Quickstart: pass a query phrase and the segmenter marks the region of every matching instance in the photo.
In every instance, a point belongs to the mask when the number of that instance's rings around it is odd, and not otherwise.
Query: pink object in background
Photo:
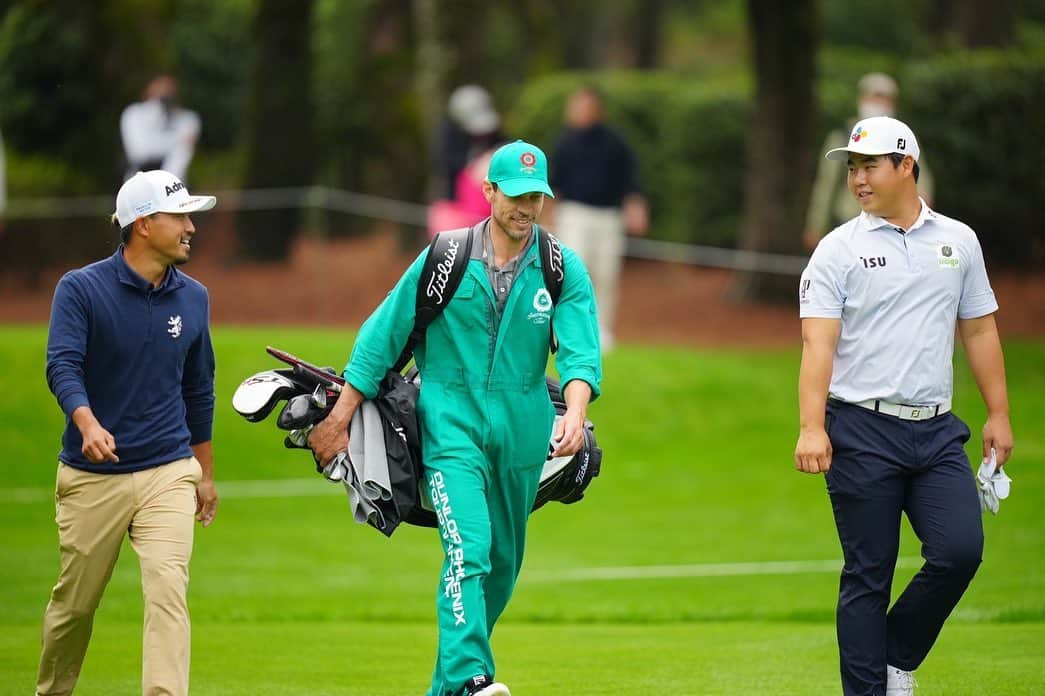
[[[428,233],[430,238],[440,231],[473,225],[490,215],[490,206],[483,193],[482,186],[489,164],[491,150],[475,158],[459,173],[455,182],[455,200],[440,199],[431,203],[428,210],[427,221]]]

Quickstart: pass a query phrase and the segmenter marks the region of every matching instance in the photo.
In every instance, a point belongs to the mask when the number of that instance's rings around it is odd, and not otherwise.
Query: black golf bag
[[[371,501],[379,512],[367,518],[366,522],[388,536],[403,522],[418,526],[436,527],[436,516],[426,503],[420,435],[416,414],[416,404],[421,380],[414,367],[404,375],[391,370],[385,377],[373,402],[380,416],[391,492],[388,499]],[[284,441],[285,447],[308,449],[307,439],[312,427],[329,414],[345,381],[330,368],[320,368],[273,348],[268,351],[293,367],[259,372],[243,381],[233,396],[233,408],[250,422],[263,421],[281,402],[285,402],[276,419],[277,428],[289,431]],[[583,448],[571,457],[548,458],[545,462],[533,511],[553,500],[568,504],[580,500],[592,479],[600,474],[602,453],[595,440],[593,424],[589,421],[585,423]],[[352,474],[340,462],[324,464],[316,462],[316,470],[332,480],[343,481],[347,487],[356,482],[343,478]],[[557,380],[547,377],[547,388],[558,417],[565,413],[566,406]]]

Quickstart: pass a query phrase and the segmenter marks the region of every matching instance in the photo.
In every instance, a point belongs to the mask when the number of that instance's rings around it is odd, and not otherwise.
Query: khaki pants
[[[600,208],[563,200],[556,205],[554,234],[567,246],[573,249],[581,258],[589,272],[596,295],[602,347],[605,352],[613,346],[613,330],[617,308],[621,265],[625,244],[625,230],[620,208]]]
[[[183,696],[188,693],[190,653],[190,627],[187,605],[188,567],[193,545],[195,490],[202,474],[199,462],[191,456],[148,470],[126,474],[93,474],[59,463],[56,488],[56,520],[59,530],[61,569],[44,616],[42,650],[36,689],[40,696],[73,693],[92,632],[94,614],[113,571],[125,533],[139,558],[144,599],[144,622],[142,688],[145,696]]]

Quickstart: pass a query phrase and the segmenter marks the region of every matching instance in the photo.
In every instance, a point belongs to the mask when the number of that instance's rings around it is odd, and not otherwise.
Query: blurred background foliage
[[[607,94],[609,122],[631,139],[651,201],[654,238],[731,247],[740,243],[744,218],[753,214],[745,199],[757,80],[749,19],[761,0],[531,0],[521,3],[491,3],[480,0],[221,0],[113,0],[91,4],[73,0],[8,0],[0,11],[0,125],[7,148],[7,178],[10,198],[113,193],[122,176],[118,115],[157,71],[171,71],[180,81],[182,103],[200,113],[204,127],[189,178],[196,189],[322,185],[416,202],[430,199],[432,136],[450,90],[464,82],[484,85],[505,117],[506,133],[551,148],[561,123],[564,97],[581,82],[596,82]],[[979,229],[987,255],[1011,265],[1041,263],[1045,250],[1033,206],[1045,197],[1045,180],[1036,170],[1045,128],[1045,0],[807,0],[815,43],[794,42],[792,49],[815,54],[813,121],[801,139],[817,149],[827,131],[853,116],[858,76],[873,70],[889,72],[901,82],[900,117],[910,122],[930,156],[937,181],[936,207]],[[283,231],[258,258],[281,259],[298,227],[309,225],[294,212],[274,224]],[[19,241],[12,232],[0,239],[8,254],[44,253],[42,244]],[[329,233],[368,230],[369,220],[327,219]],[[801,221],[795,220],[791,243],[767,242],[764,251],[798,251]],[[785,162],[799,181],[811,176],[808,166]],[[9,229],[41,223],[11,219]],[[795,196],[805,195],[809,186],[795,186]]]

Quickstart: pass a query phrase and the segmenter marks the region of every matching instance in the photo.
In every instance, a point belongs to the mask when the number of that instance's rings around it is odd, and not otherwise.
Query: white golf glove
[[[1001,500],[1005,499],[1009,496],[1011,480],[1002,468],[997,466],[996,453],[992,447],[990,457],[983,460],[976,477],[979,488],[981,511],[989,511],[996,515],[999,509]]]

